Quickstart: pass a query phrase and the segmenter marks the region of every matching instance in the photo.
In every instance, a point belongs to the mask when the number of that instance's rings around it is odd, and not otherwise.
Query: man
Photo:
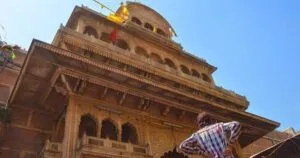
[[[241,132],[241,126],[239,122],[234,121],[226,123],[215,123],[211,117],[207,113],[203,112],[197,116],[197,122],[200,129],[189,137],[189,138],[185,140],[180,144],[179,149],[186,154],[191,155],[199,155],[206,156],[210,158],[235,158],[229,148],[232,144],[236,142]]]

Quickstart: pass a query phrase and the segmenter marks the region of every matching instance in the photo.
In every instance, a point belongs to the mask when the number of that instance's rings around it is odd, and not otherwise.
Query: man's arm
[[[223,130],[226,132],[230,132],[228,133],[229,135],[228,141],[229,145],[233,144],[234,142],[238,140],[239,136],[241,133],[241,127],[240,123],[236,121],[231,121],[233,122],[224,123],[223,126]]]

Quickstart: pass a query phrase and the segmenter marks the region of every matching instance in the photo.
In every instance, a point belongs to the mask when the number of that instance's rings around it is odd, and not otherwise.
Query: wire
[[[91,0],[93,1],[101,6],[101,8],[105,8],[109,10],[110,11],[115,14],[115,11],[114,11],[102,3],[96,0]]]

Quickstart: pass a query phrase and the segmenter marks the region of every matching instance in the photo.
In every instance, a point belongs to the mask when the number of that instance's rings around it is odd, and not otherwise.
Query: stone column
[[[99,122],[97,122],[98,124],[97,128],[98,126],[97,131],[97,135],[95,135],[99,138],[101,138],[101,134],[102,124],[102,119],[103,121],[102,117],[100,120],[99,117],[97,121]]]
[[[78,138],[78,132],[80,120],[80,117],[78,120],[78,107],[75,102],[74,97],[75,96],[70,95],[69,98],[68,106],[67,108],[65,122],[65,130],[63,144],[63,152],[62,157],[65,158],[75,158],[76,154],[76,146]]]
[[[118,134],[118,139],[117,137],[118,141],[120,141],[121,143],[122,139],[122,124],[120,120],[118,120],[117,124],[117,128],[116,126]]]

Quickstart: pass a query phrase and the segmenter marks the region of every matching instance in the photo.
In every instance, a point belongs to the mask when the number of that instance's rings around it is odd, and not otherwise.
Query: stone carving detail
[[[149,109],[152,102],[151,100],[147,99],[141,98],[140,102],[138,106],[138,109],[140,109],[144,111],[148,111],[151,109]]]

